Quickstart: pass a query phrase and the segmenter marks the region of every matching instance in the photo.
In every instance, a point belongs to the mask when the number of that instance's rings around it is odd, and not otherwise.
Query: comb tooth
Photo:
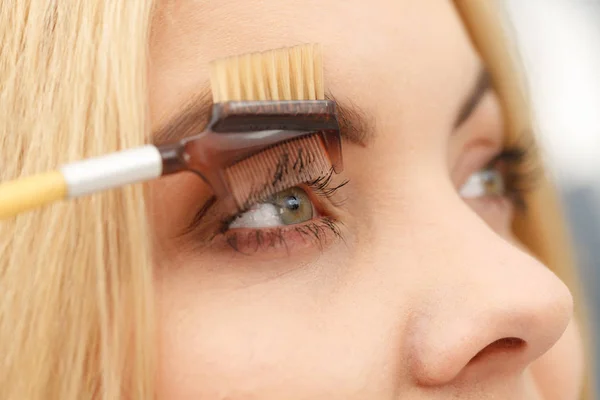
[[[275,193],[275,185],[273,185],[275,170],[278,162],[281,157],[280,153],[286,151],[282,145],[278,150],[274,148],[274,151],[269,151],[266,157],[262,161],[261,165],[262,169],[265,173],[264,179],[262,181],[264,186],[268,188],[267,192],[264,194],[269,197]],[[260,194],[259,192],[255,192],[252,197],[253,202],[259,201]],[[267,185],[271,185],[270,187]]]

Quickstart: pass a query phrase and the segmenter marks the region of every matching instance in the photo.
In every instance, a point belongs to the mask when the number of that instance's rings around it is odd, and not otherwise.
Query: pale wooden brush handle
[[[62,173],[58,171],[53,171],[0,184],[0,219],[11,217],[20,213],[55,201],[64,199],[67,195],[68,190],[66,181]]]

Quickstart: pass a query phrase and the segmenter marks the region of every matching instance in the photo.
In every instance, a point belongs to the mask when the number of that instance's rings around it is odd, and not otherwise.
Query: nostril
[[[520,350],[525,347],[526,343],[525,341],[519,338],[513,337],[507,337],[495,341],[487,346],[476,354],[469,362],[469,364],[473,363],[482,358],[494,354],[498,353],[515,352]]]

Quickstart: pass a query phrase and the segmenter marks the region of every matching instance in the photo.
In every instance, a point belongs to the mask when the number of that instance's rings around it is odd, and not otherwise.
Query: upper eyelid
[[[454,124],[454,129],[455,131],[467,121],[473,114],[485,96],[492,88],[491,76],[487,70],[482,67],[477,77],[476,83],[461,106]]]

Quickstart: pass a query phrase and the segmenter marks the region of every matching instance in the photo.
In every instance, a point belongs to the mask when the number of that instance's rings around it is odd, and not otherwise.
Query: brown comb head
[[[228,182],[233,197],[239,209],[246,209],[251,205],[261,201],[281,191],[299,184],[317,179],[332,168],[327,153],[320,135],[313,134],[279,144],[233,165],[225,170],[225,178]]]

